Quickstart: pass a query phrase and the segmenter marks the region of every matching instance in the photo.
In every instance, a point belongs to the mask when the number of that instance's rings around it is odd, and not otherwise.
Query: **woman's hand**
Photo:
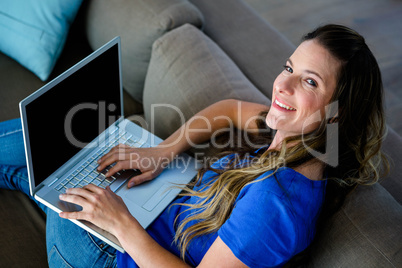
[[[128,185],[129,188],[147,181],[151,180],[159,175],[170,162],[174,158],[174,154],[169,152],[166,148],[155,147],[149,148],[134,148],[127,145],[120,144],[113,148],[98,161],[99,166],[97,170],[101,171],[109,165],[116,163],[106,174],[106,176],[110,176],[123,169],[136,169],[140,170],[142,174],[135,176],[129,180]]]
[[[108,187],[105,189],[90,184],[81,188],[71,188],[66,190],[66,194],[60,195],[60,200],[67,202],[76,204],[82,207],[82,211],[74,212],[62,212],[58,215],[63,218],[69,219],[86,220],[107,231],[112,234],[116,234],[118,228],[125,228],[120,226],[128,223],[133,224],[133,222],[140,227],[139,223],[136,220],[130,213],[123,201],[121,197],[117,195]]]

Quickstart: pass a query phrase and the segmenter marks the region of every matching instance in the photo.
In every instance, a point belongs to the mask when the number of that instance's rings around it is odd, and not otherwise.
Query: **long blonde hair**
[[[354,31],[346,27],[337,25],[328,25],[318,28],[304,37],[302,41],[315,39],[343,63],[342,67],[338,76],[338,83],[331,102],[338,102],[340,107],[336,114],[332,112],[331,118],[324,116],[319,127],[313,132],[287,138],[282,142],[280,150],[265,150],[252,157],[250,155],[255,149],[242,142],[243,147],[238,147],[230,151],[225,151],[222,155],[233,155],[229,164],[223,168],[215,169],[209,166],[200,170],[196,181],[185,188],[182,195],[199,197],[200,202],[195,204],[178,204],[187,207],[186,211],[191,213],[182,222],[178,222],[175,240],[179,247],[183,259],[191,241],[196,237],[217,232],[229,217],[235,205],[236,199],[243,187],[251,183],[255,183],[257,178],[268,171],[275,171],[270,175],[260,179],[274,178],[273,174],[281,167],[295,168],[312,160],[327,163],[328,159],[324,158],[318,159],[312,155],[312,151],[321,152],[327,157],[331,157],[331,145],[338,146],[337,155],[338,162],[337,166],[325,165],[327,178],[335,181],[339,185],[353,186],[360,184],[366,185],[376,183],[380,176],[381,171],[388,172],[388,163],[380,148],[385,135],[385,122],[382,99],[383,95],[381,76],[377,62],[365,43],[364,38]],[[213,170],[217,175],[197,192],[192,189],[195,185],[201,185],[202,177],[207,170]],[[271,142],[271,136],[255,134],[254,140],[266,145]],[[336,133],[332,133],[328,125],[337,124]],[[265,118],[261,116],[259,126]]]

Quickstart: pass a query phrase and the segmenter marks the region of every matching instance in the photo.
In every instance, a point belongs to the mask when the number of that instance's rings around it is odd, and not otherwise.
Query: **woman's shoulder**
[[[321,192],[326,185],[325,180],[313,180],[306,176],[307,174],[304,169],[303,172],[299,172],[299,169],[294,169],[287,167],[282,167],[275,171],[275,172],[271,170],[266,172],[258,177],[254,182],[244,187],[242,195],[248,192],[259,193],[274,194],[281,198],[288,197],[295,192],[297,195],[301,192],[307,193],[316,191]]]
[[[310,161],[306,163],[295,168],[294,169],[296,172],[301,174],[307,178],[314,181],[318,181],[323,179],[324,171],[325,167],[323,163],[322,163],[317,160],[310,160]]]
[[[269,171],[262,175],[255,181],[244,187],[239,195],[230,217],[217,233],[222,239],[237,256],[241,256],[241,260],[251,266],[257,266],[264,262],[267,266],[273,263],[280,263],[289,258],[294,252],[298,252],[306,247],[314,236],[314,221],[322,203],[325,181],[313,181],[291,168],[285,167],[278,169],[275,173]],[[251,244],[255,250],[249,251]]]

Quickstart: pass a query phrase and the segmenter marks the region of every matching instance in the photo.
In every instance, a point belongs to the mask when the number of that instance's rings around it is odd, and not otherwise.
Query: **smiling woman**
[[[359,184],[371,184],[377,182],[381,171],[387,171],[387,162],[380,150],[384,132],[384,114],[382,104],[382,82],[377,63],[361,36],[347,27],[336,25],[325,25],[308,34],[287,61],[283,71],[279,74],[273,85],[273,105],[269,106],[230,99],[217,102],[200,111],[169,137],[154,148],[130,148],[126,146],[116,146],[103,156],[98,164],[100,170],[116,162],[108,175],[112,175],[120,169],[140,169],[142,174],[131,179],[129,185],[136,185],[155,178],[162,172],[161,159],[172,161],[174,157],[196,145],[207,141],[217,133],[232,127],[249,132],[253,139],[220,154],[218,159],[200,170],[196,180],[183,188],[182,194],[145,231],[129,212],[122,200],[108,188],[102,189],[92,184],[79,189],[69,189],[59,199],[80,205],[83,211],[61,213],[62,218],[89,221],[116,236],[126,251],[122,254],[102,244],[75,225],[50,212],[47,220],[49,257],[49,265],[60,265],[57,261],[75,266],[91,266],[150,267],[186,267],[190,266],[211,267],[277,267],[294,264],[313,241],[317,227],[339,204],[348,190]],[[0,182],[3,188],[26,183],[20,173],[1,177]],[[146,159],[153,164],[145,168],[136,159]],[[274,129],[274,135],[267,134],[266,128]]]
[[[311,116],[317,116],[317,111],[321,111],[318,115],[325,115],[325,107],[329,104],[335,90],[338,75],[341,68],[341,62],[336,58],[326,49],[315,40],[311,40],[302,43],[288,60],[282,73],[278,75],[274,83],[272,95],[273,102],[272,109],[270,109],[266,120],[267,124],[270,128],[278,130],[277,135],[280,135],[282,139],[289,136],[299,135],[303,133],[308,133],[317,128],[321,120],[313,120],[316,124],[305,125],[306,120],[311,120]],[[270,145],[277,146],[277,142]]]

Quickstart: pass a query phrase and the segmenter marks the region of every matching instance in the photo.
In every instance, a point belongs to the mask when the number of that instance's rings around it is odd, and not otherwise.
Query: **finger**
[[[114,147],[108,152],[101,157],[98,161],[98,163],[100,163],[104,161],[112,155],[116,153],[119,153],[124,152],[129,149],[131,149],[133,148],[127,145],[122,144],[118,144],[118,145]]]
[[[80,195],[72,194],[61,194],[59,197],[60,200],[70,203],[78,205],[82,207],[86,206],[89,203],[87,199]]]
[[[124,169],[137,169],[142,171],[144,169],[143,168],[138,160],[140,157],[138,153],[130,152],[131,153],[126,153],[124,156],[120,155],[121,156],[114,155],[112,156],[103,163],[98,167],[98,171],[101,171],[105,169],[109,165],[116,163],[105,175],[108,177],[113,175],[117,172]]]
[[[109,154],[107,158],[104,158],[99,164],[99,161],[98,160],[99,165],[97,169],[100,171],[104,169],[108,166],[119,161],[119,160],[123,160],[125,159],[125,155],[124,157],[123,153],[116,152],[114,153]]]
[[[69,195],[74,195],[81,196],[85,198],[89,197],[92,193],[92,192],[87,189],[88,188],[81,187],[83,188],[70,188],[66,189],[66,194]]]
[[[82,206],[87,205],[91,202],[97,202],[98,200],[97,196],[98,196],[105,190],[101,188],[92,184],[90,184],[80,188],[70,188],[66,190],[66,194],[62,195],[60,195],[60,199],[67,202],[78,204]],[[75,201],[71,200],[73,199],[77,200]],[[77,202],[82,202],[80,203],[75,203]]]
[[[148,171],[136,176],[135,176],[129,180],[128,184],[128,188],[130,188],[141,184],[147,181],[149,181],[153,179],[154,177],[154,173],[153,175],[152,171]]]
[[[87,218],[86,213],[80,212],[60,212],[59,215],[61,218],[70,219],[74,219],[87,220],[88,216]]]
[[[108,194],[112,195],[112,196],[116,197],[120,200],[123,201],[123,199],[114,192],[111,190],[110,186],[106,186],[105,191],[109,193]]]
[[[110,186],[106,186],[105,190],[111,193],[115,193],[111,190]]]
[[[104,191],[104,189],[93,184],[89,184],[82,187],[82,188],[91,192],[91,193],[100,194]]]
[[[115,173],[121,170],[126,169],[130,169],[130,165],[129,161],[118,161],[113,167],[109,169],[105,175],[107,177],[113,176]]]

